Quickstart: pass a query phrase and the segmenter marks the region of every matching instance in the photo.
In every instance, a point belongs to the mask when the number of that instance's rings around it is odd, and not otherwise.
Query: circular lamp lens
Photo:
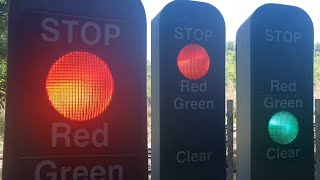
[[[291,143],[297,136],[299,129],[299,127],[297,119],[292,113],[284,111],[280,111],[282,112],[278,112],[272,116],[269,122],[268,127],[268,131],[269,135],[273,141],[279,144],[284,145]]]
[[[105,111],[110,104],[114,91],[114,81],[110,70],[103,60],[97,56],[88,52],[74,51],[75,52],[70,52],[59,58],[52,66],[47,76],[46,85],[46,91],[49,99],[53,107],[64,117],[76,121],[85,121],[90,120],[98,116]]]
[[[183,76],[191,80],[197,80],[203,78],[207,73],[209,69],[210,64],[210,60],[209,56],[207,52],[202,46],[195,44],[189,44],[180,50],[177,61],[177,64],[180,71]]]

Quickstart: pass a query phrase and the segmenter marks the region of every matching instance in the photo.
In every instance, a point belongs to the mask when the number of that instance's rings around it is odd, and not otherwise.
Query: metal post
[[[320,180],[320,99],[316,99],[315,102],[315,143],[316,151],[314,156],[315,160],[315,180]]]
[[[233,100],[227,100],[227,180],[233,180]]]

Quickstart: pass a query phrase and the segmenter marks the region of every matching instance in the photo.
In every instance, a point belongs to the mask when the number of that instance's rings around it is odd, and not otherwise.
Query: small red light
[[[88,52],[74,51],[75,52],[70,52],[59,58],[52,66],[48,74],[46,82],[46,87],[48,98],[53,106],[60,114],[69,119],[76,121],[86,121],[95,118],[105,111],[110,104],[114,91],[114,81],[110,70],[106,64],[97,56]]]
[[[179,69],[183,76],[184,76],[189,79],[193,80],[197,80],[203,78],[207,73],[209,69],[210,63],[210,59],[207,52],[202,46],[195,44],[189,44],[180,50],[178,57],[177,64]]]

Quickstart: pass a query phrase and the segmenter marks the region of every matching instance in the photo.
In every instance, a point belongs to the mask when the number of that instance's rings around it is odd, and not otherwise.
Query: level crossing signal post
[[[144,10],[141,2],[132,0],[124,3],[117,0],[76,1],[66,0],[31,0],[27,1],[11,0],[9,8],[8,51],[8,84],[3,171],[3,180],[17,180],[21,179],[36,180],[91,179],[126,180],[130,179],[147,180],[147,163],[146,90],[146,19]]]
[[[152,120],[152,180],[167,179],[183,180],[200,179],[205,180],[214,179],[225,180],[226,176],[225,118],[225,25],[223,17],[215,7],[206,3],[191,1],[173,1],[166,6],[152,21]]]
[[[258,8],[244,23],[239,29],[237,35],[237,131],[237,180],[281,180],[285,179],[296,180],[306,179],[310,180],[314,179],[314,166],[313,119],[313,57],[314,39],[312,22],[307,13],[297,7],[275,4],[267,4]]]

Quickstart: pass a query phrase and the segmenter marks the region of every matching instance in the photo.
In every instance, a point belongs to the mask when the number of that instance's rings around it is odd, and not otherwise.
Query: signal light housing
[[[9,6],[8,33],[8,63],[5,136],[3,168],[3,179],[17,180],[24,179],[93,179],[97,178],[108,179],[148,179],[147,149],[146,64],[146,22],[145,13],[141,1],[129,1],[125,3],[118,1],[76,1],[76,9],[74,1],[66,0],[28,0],[28,2],[19,0],[11,0]],[[65,173],[63,169],[71,170]]]
[[[159,179],[199,179],[203,180],[216,179],[226,179],[225,116],[225,24],[222,16],[218,9],[207,3],[192,1],[171,1],[152,21],[151,30],[152,42],[152,138],[152,178]],[[206,158],[200,158],[201,154],[207,154]]]
[[[288,179],[292,180],[309,179],[314,179],[314,172],[313,105],[313,57],[314,39],[313,24],[307,13],[298,7],[276,4],[265,4],[256,9],[246,21],[242,24],[237,33],[237,64],[237,144],[237,156],[238,164],[237,179],[253,180]]]

